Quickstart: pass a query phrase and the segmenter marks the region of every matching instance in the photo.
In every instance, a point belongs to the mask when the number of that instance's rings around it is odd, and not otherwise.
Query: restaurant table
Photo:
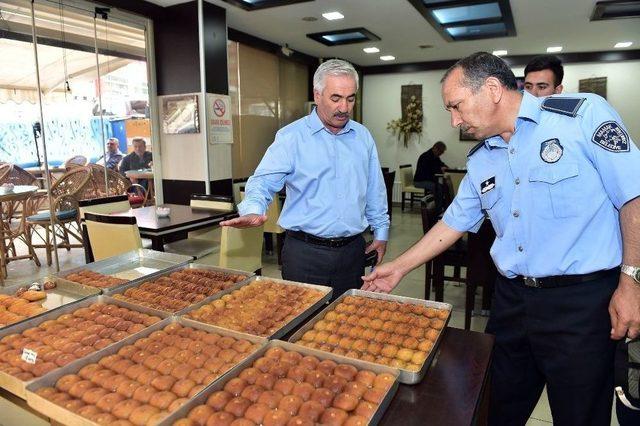
[[[38,186],[24,185],[15,185],[11,191],[0,186],[0,281],[1,283],[7,274],[6,266],[9,261],[23,259],[32,259],[39,267],[40,264],[31,243],[26,224],[26,218],[33,212],[29,200],[38,190]],[[24,255],[17,255],[14,242],[19,239],[27,245],[28,254]],[[12,225],[12,216],[14,211],[21,211],[19,223]],[[12,249],[14,255],[10,255],[9,249]]]
[[[162,218],[156,216],[156,206],[151,206],[134,209],[131,209],[125,212],[111,213],[111,215],[122,216],[135,216],[141,237],[149,238],[152,242],[152,249],[158,251],[164,251],[164,243],[187,238],[188,232],[216,225],[220,222],[228,218],[235,217],[237,213],[226,211],[219,211],[208,209],[200,209],[182,205],[170,204],[163,204],[162,207],[170,207],[170,216]]]
[[[139,180],[147,180],[147,205],[153,205],[155,200],[154,181],[154,175],[152,169],[142,169],[140,170],[129,170],[125,172],[126,177],[132,181],[132,183],[138,183]]]

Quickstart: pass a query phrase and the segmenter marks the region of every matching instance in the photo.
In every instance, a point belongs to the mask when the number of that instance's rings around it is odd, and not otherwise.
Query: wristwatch
[[[638,267],[622,264],[621,267],[621,272],[633,278],[633,279],[636,283],[640,285],[640,267]]]

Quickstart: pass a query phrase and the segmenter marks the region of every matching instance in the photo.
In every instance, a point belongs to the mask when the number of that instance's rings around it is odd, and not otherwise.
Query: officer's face
[[[462,70],[458,68],[453,71],[443,83],[442,88],[442,96],[445,107],[451,114],[451,123],[452,127],[458,127],[478,140],[492,136],[500,132],[492,130],[496,122],[496,116],[494,113],[496,109],[495,102],[486,83],[475,94],[470,88],[465,86],[463,77],[464,77]]]
[[[349,119],[355,103],[356,93],[356,81],[351,77],[346,75],[332,76],[330,75],[325,77],[325,86],[322,92],[314,91],[314,99],[317,106],[317,113],[320,119],[329,130],[336,133],[345,126]]]
[[[525,77],[525,90],[536,97],[544,97],[563,92],[562,91],[562,85],[555,86],[555,80],[553,72],[549,69],[545,69],[545,70],[529,72]]]

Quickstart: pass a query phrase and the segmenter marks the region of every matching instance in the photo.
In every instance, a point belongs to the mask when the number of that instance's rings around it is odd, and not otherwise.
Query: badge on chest
[[[481,195],[482,194],[484,194],[495,188],[495,176],[492,176],[481,183],[480,188]]]
[[[553,138],[545,141],[541,143],[540,151],[540,155],[541,159],[547,163],[554,163],[558,161],[562,157],[563,153],[563,148],[561,144],[557,138]]]

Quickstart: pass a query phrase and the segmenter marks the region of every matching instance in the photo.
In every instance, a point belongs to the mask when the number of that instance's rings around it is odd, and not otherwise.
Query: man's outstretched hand
[[[260,226],[264,224],[267,219],[266,215],[249,214],[232,219],[220,222],[220,226],[229,226],[237,228],[247,228]]]
[[[371,274],[363,277],[364,284],[361,289],[376,292],[387,293],[391,292],[397,285],[403,276],[403,274],[396,268],[392,262],[388,263],[385,263],[375,268]]]

